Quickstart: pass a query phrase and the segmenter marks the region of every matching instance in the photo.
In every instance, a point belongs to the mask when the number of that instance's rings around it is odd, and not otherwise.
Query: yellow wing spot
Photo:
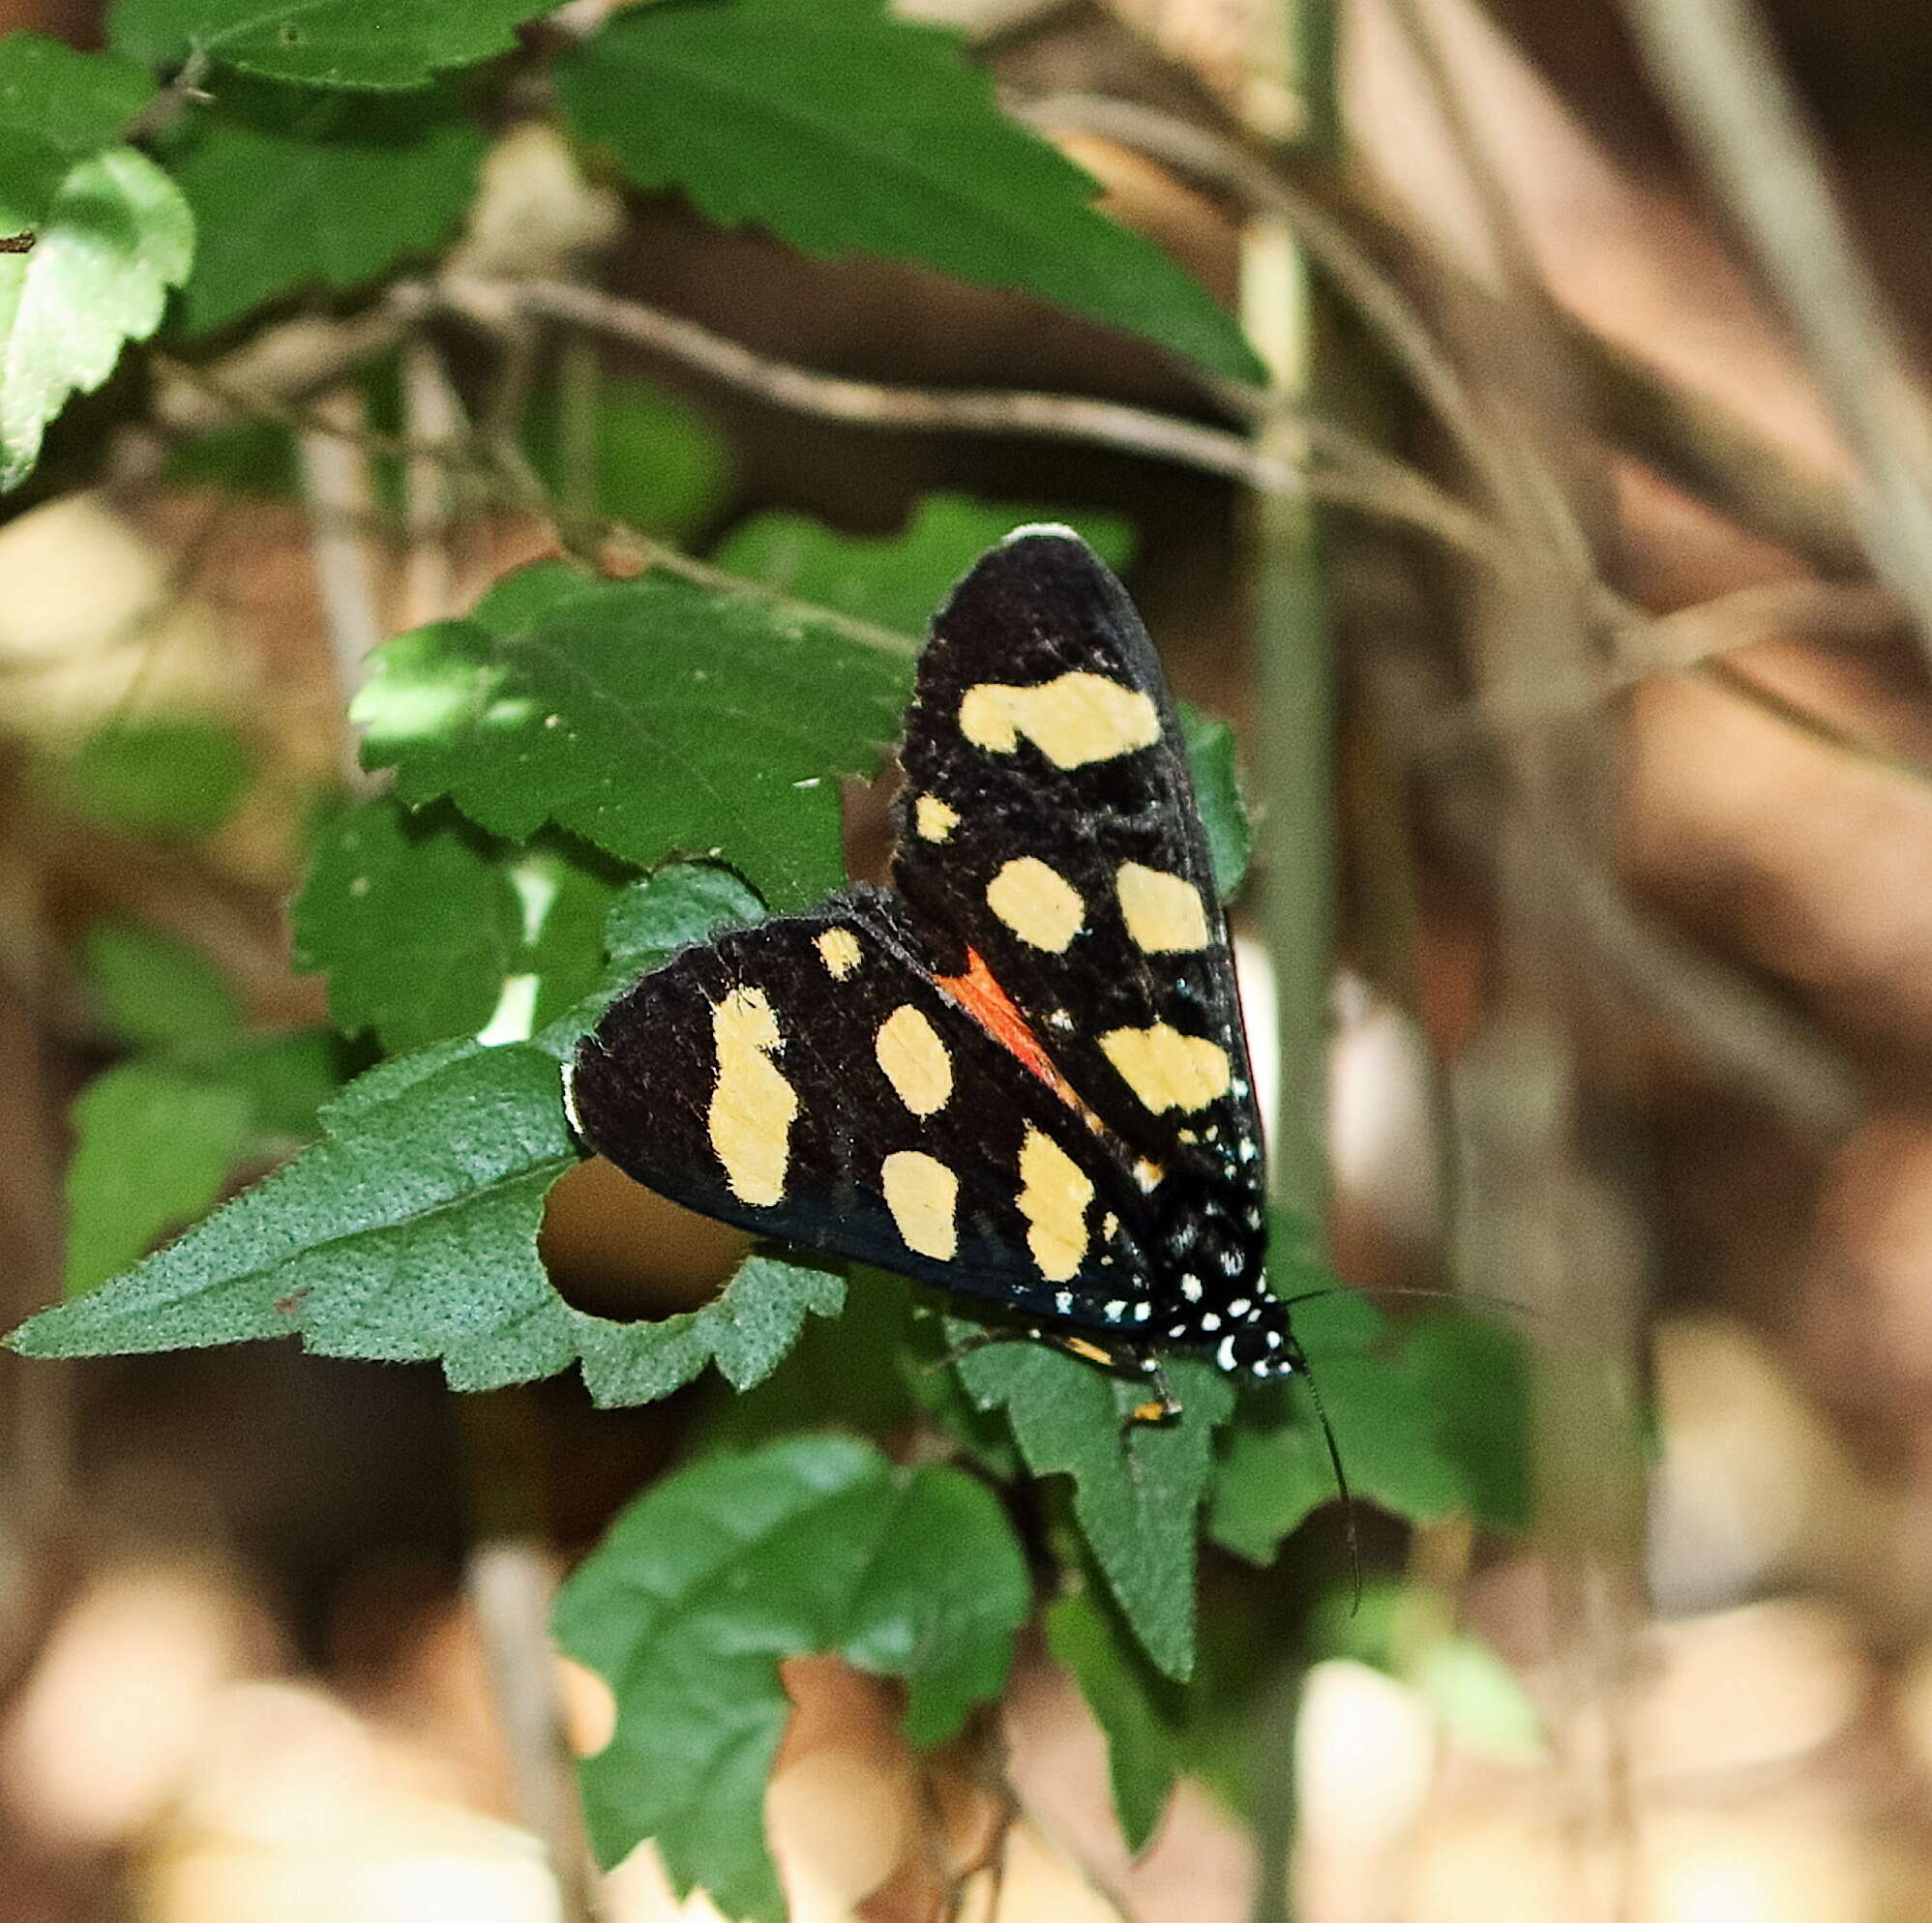
[[[749,1205],[771,1206],[783,1198],[788,1156],[788,1133],[800,1106],[794,1091],[768,1056],[784,1045],[778,1022],[763,991],[750,987],[732,990],[712,1011],[718,1073],[708,1111],[709,1137],[733,1195]]]
[[[1209,1039],[1185,1035],[1164,1022],[1145,1029],[1114,1029],[1101,1037],[1102,1050],[1146,1109],[1156,1114],[1174,1109],[1189,1111],[1204,1109],[1229,1092],[1232,1069],[1227,1052]]]
[[[960,820],[959,813],[937,797],[922,793],[914,804],[914,823],[916,832],[921,839],[935,843],[943,843]]]
[[[924,1118],[944,1108],[953,1090],[953,1066],[945,1044],[925,1015],[908,1003],[899,1007],[880,1026],[876,1037],[876,1054],[880,1067],[907,1109]]]
[[[857,938],[848,929],[835,928],[822,932],[817,938],[816,945],[823,964],[835,980],[843,980],[858,966],[863,953]]]
[[[898,1151],[887,1156],[881,1166],[881,1181],[886,1203],[904,1242],[914,1252],[940,1260],[952,1260],[957,1249],[956,1209],[958,1184],[955,1174],[935,1157],[916,1151]]]
[[[1132,862],[1122,863],[1116,873],[1116,892],[1130,937],[1144,953],[1200,952],[1209,945],[1209,928],[1200,890],[1184,878]]]
[[[1061,954],[1085,925],[1085,907],[1078,892],[1047,863],[1030,856],[1005,862],[986,888],[986,900],[996,916],[1025,943],[1036,948]]]
[[[1112,758],[1154,745],[1160,738],[1159,713],[1149,695],[1091,672],[1073,670],[1035,686],[981,683],[966,690],[959,709],[959,726],[969,743],[989,753],[1014,754],[1022,736],[1031,740],[1057,768],[1070,769]]]
[[[1016,1203],[1028,1224],[1027,1243],[1033,1261],[1046,1281],[1066,1281],[1078,1272],[1087,1251],[1086,1210],[1094,1193],[1092,1183],[1071,1157],[1050,1137],[1030,1125],[1026,1128],[1019,1160],[1022,1186]]]

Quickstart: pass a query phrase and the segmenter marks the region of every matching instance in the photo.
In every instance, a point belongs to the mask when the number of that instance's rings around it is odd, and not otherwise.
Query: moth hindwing
[[[1298,1359],[1283,1307],[1267,1290],[1260,1129],[1229,941],[1174,705],[1152,645],[1119,583],[1076,535],[1025,528],[979,560],[940,611],[920,659],[902,754],[905,776],[891,889],[851,888],[810,914],[770,920],[686,950],[619,995],[580,1046],[568,1073],[573,1123],[589,1145],[670,1198],[763,1234],[871,1262],[1021,1314],[1043,1335],[1146,1367],[1160,1348],[1199,1350],[1229,1371],[1273,1376]]]

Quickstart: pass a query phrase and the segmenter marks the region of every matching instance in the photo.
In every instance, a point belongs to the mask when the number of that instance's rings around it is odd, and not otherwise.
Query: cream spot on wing
[[[1130,937],[1144,953],[1198,952],[1209,946],[1209,928],[1200,890],[1185,879],[1131,861],[1120,865],[1115,877],[1116,892]]]
[[[1194,1110],[1205,1108],[1228,1093],[1232,1069],[1226,1051],[1209,1039],[1185,1035],[1164,1022],[1143,1029],[1124,1028],[1110,1031],[1101,1037],[1101,1050],[1148,1111],[1159,1114],[1171,1109]]]
[[[990,753],[1013,754],[1023,736],[1033,741],[1055,767],[1068,770],[1155,745],[1161,735],[1158,712],[1147,695],[1093,673],[1075,670],[1034,687],[986,683],[967,689],[959,708],[960,728],[969,743]]]
[[[921,839],[936,843],[945,842],[960,819],[957,811],[936,796],[922,793],[914,804],[914,819],[915,831]]]
[[[713,1030],[718,1071],[708,1111],[709,1138],[733,1196],[747,1204],[769,1207],[782,1199],[788,1158],[788,1133],[800,1106],[791,1086],[768,1057],[784,1045],[777,1020],[762,990],[748,987],[731,990],[713,1011]]]
[[[1034,1263],[1047,1281],[1067,1281],[1078,1271],[1088,1248],[1085,1212],[1094,1193],[1092,1183],[1071,1157],[1050,1137],[1030,1125],[1026,1128],[1019,1160],[1021,1184],[1017,1206],[1029,1225],[1027,1242]]]
[[[949,1100],[953,1086],[953,1067],[946,1046],[924,1014],[908,1003],[898,1007],[879,1027],[876,1039],[876,1054],[879,1065],[907,1109],[922,1117],[937,1112]]]
[[[986,901],[997,918],[1029,946],[1053,953],[1062,953],[1085,924],[1085,906],[1078,892],[1046,863],[1030,856],[1005,862],[986,888]]]
[[[952,1260],[957,1247],[955,1217],[958,1184],[953,1171],[936,1158],[917,1151],[898,1151],[887,1156],[881,1166],[881,1182],[885,1200],[902,1238],[910,1250],[939,1260]]]
[[[843,980],[857,966],[861,959],[861,948],[856,936],[848,930],[840,927],[823,931],[817,938],[816,945],[823,964],[835,980]]]

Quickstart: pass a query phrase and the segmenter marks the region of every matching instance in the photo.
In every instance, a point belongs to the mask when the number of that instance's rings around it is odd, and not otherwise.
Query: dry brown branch
[[[1258,451],[1245,434],[1090,397],[1000,390],[944,390],[894,386],[817,372],[757,352],[680,316],[575,283],[449,277],[437,283],[437,295],[455,311],[496,329],[530,315],[554,319],[661,353],[780,406],[861,427],[899,430],[959,431],[1072,440],[1162,459],[1283,494],[1310,493],[1428,535],[1466,554],[1499,565],[1502,551],[1497,537],[1478,517],[1424,477],[1331,424],[1304,419],[1298,424],[1307,466]]]
[[[1594,404],[1595,417],[1610,439],[1739,524],[1766,536],[1832,577],[1863,573],[1863,553],[1842,488],[1796,460],[1715,401],[1676,385],[1632,354],[1604,340],[1574,317],[1557,312],[1562,353]],[[1366,183],[1279,153],[1258,158],[1230,136],[1145,107],[1105,101],[1091,129],[1242,194],[1260,178],[1271,175],[1315,216],[1303,236],[1334,232],[1357,237],[1352,251],[1373,269],[1377,259],[1397,263],[1403,277],[1441,288],[1473,313],[1497,314],[1496,299],[1415,232]],[[1052,102],[1054,125],[1084,127],[1083,97],[1065,96]]]
[[[1623,10],[1657,83],[1799,336],[1811,369],[1861,472],[1867,495],[1859,534],[1878,573],[1894,586],[1932,659],[1932,421],[1882,293],[1851,242],[1804,119],[1762,26],[1745,0],[1623,0]]]

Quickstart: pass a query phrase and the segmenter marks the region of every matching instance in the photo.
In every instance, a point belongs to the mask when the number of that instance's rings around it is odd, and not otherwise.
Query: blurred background
[[[590,352],[629,424],[603,472],[619,515],[698,548],[773,508],[877,536],[939,493],[1110,516],[1132,530],[1130,583],[1181,695],[1234,720],[1268,812],[1238,931],[1290,1119],[1273,1143],[1284,1194],[1327,1213],[1336,1268],[1353,1284],[1469,1287],[1526,1305],[1536,1361],[1535,1528],[1520,1543],[1368,1529],[1378,1581],[1355,1617],[1331,1519],[1290,1551],[1315,1663],[1280,1734],[1296,1799],[1295,1913],[1311,1923],[1901,1923],[1932,1912],[1932,727],[1912,478],[1925,473],[1915,372],[1932,298],[1932,15],[1904,0],[1761,0],[1757,7],[1873,287],[1835,281],[1747,83],[1741,149],[1725,149],[1724,63],[1655,24],[1667,0],[1347,0],[1286,17],[1280,0],[919,0],[968,32],[1003,89],[1105,184],[1109,206],[1238,308],[1293,394],[1400,470],[1287,501],[1118,448],[858,428],[787,412],[643,350],[531,341],[540,360]],[[11,1465],[0,1537],[0,1916],[27,1923],[551,1918],[561,1910],[502,1731],[491,1639],[676,1447],[705,1394],[598,1415],[573,1378],[459,1410],[431,1371],[326,1362],[265,1346],[81,1366],[0,1360]],[[163,462],[130,445],[80,493],[55,453],[0,524],[0,1275],[8,1326],[60,1292],[70,1108],[94,1074],[141,1045],[127,988],[186,944],[263,1032],[319,1021],[320,985],[292,969],[285,907],[348,750],[330,582],[359,568],[385,633],[465,606],[501,571],[556,546],[548,524],[499,509],[460,510],[427,555],[363,462],[248,429],[184,435]],[[1205,419],[1215,408],[1148,347],[915,268],[824,262],[580,179],[551,146],[520,135],[493,154],[468,246],[596,246],[608,281],[789,363],[907,385],[1080,392]],[[1003,1731],[1026,1821],[972,1916],[1218,1920],[1250,1913],[1263,1858],[1210,1789],[1188,1784],[1138,1862],[1114,1831],[1099,1734],[1037,1649],[1024,1657]],[[931,1817],[875,1688],[817,1662],[788,1677],[801,1709],[772,1794],[773,1828],[801,1918],[936,1914],[908,1860]],[[573,1301],[638,1316],[704,1300],[737,1246],[587,1165],[552,1199],[549,1255]],[[500,1446],[540,1466],[550,1542],[492,1536],[463,1464]],[[1263,154],[1298,198],[1287,212],[1160,133],[1179,124]],[[0,0],[0,24],[99,44],[99,7]],[[644,1856],[598,1897],[613,1918],[677,1913]],[[165,739],[166,780],[85,744],[131,715]],[[73,431],[108,432],[131,409],[111,388]],[[1311,453],[1287,419],[1254,429],[1285,459]],[[1440,367],[1457,402],[1424,412],[1411,396]],[[304,326],[352,327],[353,303],[316,304]],[[331,404],[380,411],[383,396],[349,381]],[[1314,293],[1290,227],[1326,263]]]

